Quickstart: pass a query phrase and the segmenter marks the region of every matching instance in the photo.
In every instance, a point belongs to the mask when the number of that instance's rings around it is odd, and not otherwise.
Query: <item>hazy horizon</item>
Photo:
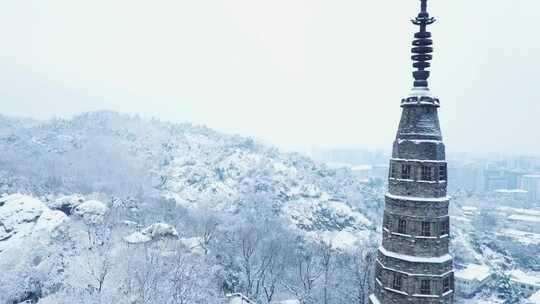
[[[59,0],[45,3],[36,1],[2,3],[0,14],[0,33],[5,41],[0,53],[0,74],[1,114],[42,119],[71,116],[86,111],[111,110],[169,121],[202,124],[225,133],[251,136],[286,149],[301,150],[313,148],[348,148],[389,151],[396,132],[400,114],[399,100],[408,94],[412,83],[410,53],[410,45],[415,28],[408,20],[417,14],[419,1],[275,1],[271,2],[246,0],[193,2],[177,1],[146,2],[125,0],[81,2]],[[435,48],[430,85],[434,94],[441,99],[440,118],[447,151],[458,152],[540,154],[540,138],[536,133],[540,108],[536,103],[540,95],[534,86],[540,65],[540,40],[531,38],[539,24],[540,3],[532,0],[496,3],[485,1],[433,1],[429,3],[431,14],[439,20],[432,27]]]
[[[227,135],[249,137],[259,142],[264,145],[276,147],[284,152],[299,152],[315,159],[318,159],[313,154],[321,153],[342,152],[347,151],[351,152],[356,151],[366,153],[379,153],[391,156],[393,139],[392,138],[387,147],[371,147],[360,144],[356,146],[340,146],[336,147],[320,146],[315,146],[291,147],[281,146],[266,139],[257,137],[253,135],[234,133],[218,130],[209,125],[203,124],[198,124],[191,121],[174,121],[162,119],[154,116],[150,117],[140,113],[130,113],[111,110],[97,110],[91,111],[81,112],[62,117],[58,116],[46,118],[33,117],[16,115],[7,115],[0,113],[0,116],[17,119],[27,119],[45,123],[55,119],[72,119],[77,116],[87,113],[112,112],[121,115],[139,116],[141,118],[146,120],[155,119],[167,123],[176,123],[180,124],[184,123],[191,124],[195,126],[200,126],[207,127]],[[446,154],[451,158],[460,155],[467,155],[474,158],[479,157],[540,157],[540,153],[516,152],[479,151],[478,151],[450,151]]]

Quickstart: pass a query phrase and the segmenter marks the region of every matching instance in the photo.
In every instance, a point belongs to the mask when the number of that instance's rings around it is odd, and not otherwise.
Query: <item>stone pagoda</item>
[[[382,244],[378,250],[375,268],[375,291],[369,298],[371,304],[408,303],[420,304],[427,303],[453,303],[454,289],[453,260],[449,253],[449,198],[447,194],[447,164],[445,160],[445,147],[442,140],[438,117],[439,100],[431,95],[428,84],[430,61],[433,53],[431,34],[425,29],[436,20],[427,13],[427,0],[421,0],[421,11],[412,23],[419,26],[419,30],[414,36],[412,51],[414,85],[409,96],[401,100],[402,114],[393,148],[389,172],[388,191],[385,198],[385,207],[382,231]]]

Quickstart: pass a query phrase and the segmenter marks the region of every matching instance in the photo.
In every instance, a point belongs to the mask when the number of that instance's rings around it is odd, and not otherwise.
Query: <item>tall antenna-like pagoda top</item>
[[[413,54],[410,58],[414,61],[413,66],[417,70],[413,71],[414,83],[414,87],[428,87],[428,79],[431,73],[425,68],[429,68],[433,50],[432,46],[433,42],[431,38],[431,33],[426,31],[426,26],[435,22],[435,18],[429,16],[427,9],[427,0],[421,0],[421,10],[417,17],[411,20],[413,24],[420,26],[419,32],[415,33],[413,42],[412,43],[413,47],[411,50]]]

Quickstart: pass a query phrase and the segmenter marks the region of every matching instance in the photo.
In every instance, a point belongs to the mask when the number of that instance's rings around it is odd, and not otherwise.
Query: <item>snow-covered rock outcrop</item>
[[[18,194],[14,194],[0,198],[0,255],[14,249],[13,246],[6,246],[9,239],[10,245],[21,240],[26,240],[26,237],[33,236],[43,237],[54,231],[67,217],[64,213],[50,209],[42,202],[32,197]]]
[[[85,223],[90,224],[98,224],[103,222],[104,217],[108,210],[108,207],[102,202],[94,200],[90,200],[82,203],[75,208],[73,213],[78,216],[82,218]]]
[[[69,220],[63,212],[49,209],[44,203],[35,198],[19,194],[14,194],[0,198],[0,268],[2,272],[0,279],[0,303],[6,303],[10,300],[30,297],[40,289],[35,284],[53,274],[51,270],[58,261],[57,256],[61,253],[55,245],[55,240],[62,237],[65,222]]]
[[[85,200],[83,196],[78,194],[74,194],[72,195],[63,195],[56,198],[48,201],[47,206],[51,209],[55,210],[59,210],[63,212],[68,215],[72,214],[73,210],[78,206],[84,202]]]
[[[124,236],[124,241],[131,244],[146,243],[154,240],[167,239],[178,239],[179,236],[178,233],[174,227],[168,224],[162,223],[155,223],[146,228],[139,232],[135,232],[125,237]]]

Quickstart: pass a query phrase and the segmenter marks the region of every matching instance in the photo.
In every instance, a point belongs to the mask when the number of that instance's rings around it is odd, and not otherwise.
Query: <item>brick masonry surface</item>
[[[431,102],[402,104],[403,111],[393,148],[383,222],[382,250],[379,250],[375,266],[376,278],[374,295],[381,304],[394,303],[453,303],[453,294],[454,284],[452,259],[449,255],[449,219],[448,215],[449,201],[447,197],[447,168],[445,158],[445,147],[442,140],[438,117],[438,100],[422,97],[422,100]]]

